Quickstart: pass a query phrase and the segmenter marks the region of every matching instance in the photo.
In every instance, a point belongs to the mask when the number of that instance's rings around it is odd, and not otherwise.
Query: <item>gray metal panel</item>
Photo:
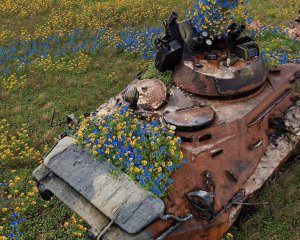
[[[100,211],[81,195],[76,191],[72,188],[65,182],[54,174],[52,172],[48,177],[40,182],[44,188],[50,191],[68,206],[74,211],[80,215],[92,228],[97,235],[109,224],[110,220]],[[113,225],[109,230],[102,238],[102,240],[144,240],[148,240],[152,238],[146,233],[148,232],[143,231],[136,235],[129,234],[125,232],[117,226]]]
[[[87,200],[83,197],[76,191],[70,187],[68,184],[52,173],[45,179],[40,182],[44,188],[50,191],[68,206],[74,211],[78,213],[91,227],[99,232],[103,230],[110,221],[107,217]]]
[[[72,144],[73,138],[67,137],[60,141],[50,154],[45,158],[45,165],[54,173],[66,182],[108,217],[114,220],[116,224],[129,233],[136,233],[149,224],[163,213],[165,207],[163,201],[142,188],[125,174],[121,172],[116,176],[110,175],[110,170],[119,170],[113,165],[106,161],[94,161],[91,155],[83,150]]]
[[[35,180],[36,181],[38,182],[42,180],[48,176],[51,171],[43,164],[39,165],[33,172],[32,175]]]

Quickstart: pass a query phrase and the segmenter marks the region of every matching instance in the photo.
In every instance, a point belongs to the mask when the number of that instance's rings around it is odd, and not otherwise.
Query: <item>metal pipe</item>
[[[170,219],[173,220],[177,221],[172,225],[160,235],[154,240],[163,240],[170,234],[175,230],[183,223],[193,218],[193,215],[190,213],[186,214],[188,215],[182,217],[178,217],[174,215],[170,214],[162,215],[160,218],[165,221],[170,220]]]
[[[185,222],[191,219],[194,216],[190,213],[189,212],[186,216],[180,217],[170,214],[162,215],[160,218],[165,221],[167,221],[171,219],[176,221],[177,222]]]

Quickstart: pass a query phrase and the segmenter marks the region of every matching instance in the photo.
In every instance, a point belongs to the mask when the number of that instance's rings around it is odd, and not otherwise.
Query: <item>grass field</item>
[[[152,41],[162,26],[161,22],[173,10],[178,11],[183,19],[188,8],[192,6],[193,0],[180,1],[176,0],[112,0],[106,1],[84,0],[3,0],[0,3],[0,184],[0,240],[11,239],[85,239],[86,224],[55,198],[49,202],[45,202],[40,199],[31,177],[31,172],[40,163],[42,154],[54,143],[56,136],[66,130],[66,126],[52,128],[49,124],[54,107],[57,113],[56,121],[64,120],[64,116],[74,113],[78,116],[86,112],[92,111],[117,93],[133,80],[136,73],[145,68],[151,61],[153,54]],[[300,239],[300,163],[296,162],[285,172],[278,175],[273,184],[265,186],[255,197],[254,202],[270,202],[260,207],[258,211],[241,230],[232,228],[230,232],[234,234],[234,239]],[[284,62],[289,58],[299,58],[300,43],[293,41],[279,30],[295,17],[300,6],[300,2],[296,0],[280,0],[266,1],[251,0],[246,10],[252,16],[263,24],[279,26],[256,36],[266,59],[270,62]]]

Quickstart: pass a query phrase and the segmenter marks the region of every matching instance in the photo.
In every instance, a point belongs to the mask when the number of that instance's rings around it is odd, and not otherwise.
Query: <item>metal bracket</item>
[[[176,221],[175,224],[172,225],[160,235],[154,240],[163,240],[170,234],[175,230],[182,224],[187,221],[192,219],[193,217],[194,216],[190,213],[189,212],[186,216],[180,217],[175,216],[171,214],[169,214],[161,216],[161,219],[165,221],[166,221],[171,219]]]
[[[249,150],[253,150],[259,147],[263,144],[263,142],[260,138],[256,143],[253,144],[248,147]]]
[[[105,227],[97,237],[97,240],[100,240],[107,232],[114,222],[114,219],[112,219],[109,224]]]
[[[185,222],[191,219],[194,216],[190,213],[185,216],[181,217],[180,217],[170,214],[162,215],[160,218],[165,221],[167,221],[171,219],[176,221],[177,222]]]

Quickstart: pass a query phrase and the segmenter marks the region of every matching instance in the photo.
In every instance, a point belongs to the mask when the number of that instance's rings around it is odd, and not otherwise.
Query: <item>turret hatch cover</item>
[[[209,107],[196,107],[198,106],[190,108],[180,110],[173,112],[168,113],[164,115],[164,118],[167,123],[175,126],[179,129],[184,131],[201,129],[202,128],[210,125],[214,122],[215,112]]]

